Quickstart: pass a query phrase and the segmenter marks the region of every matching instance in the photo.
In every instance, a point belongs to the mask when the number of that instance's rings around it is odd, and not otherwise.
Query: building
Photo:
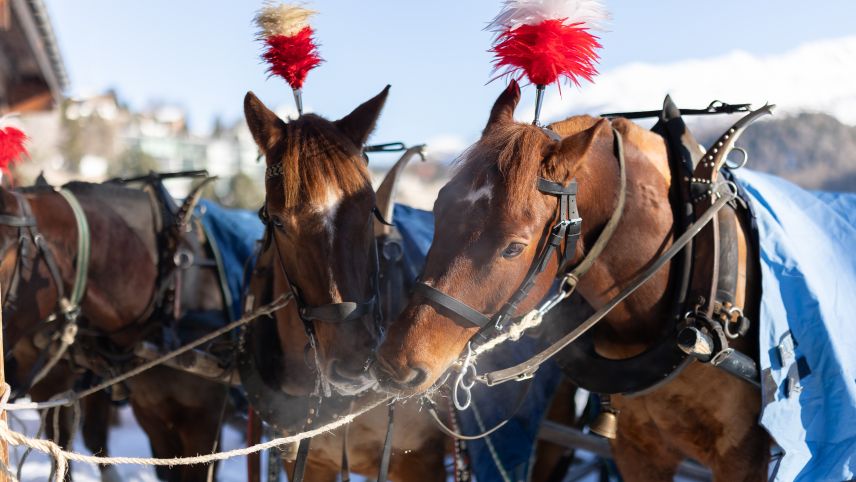
[[[0,116],[13,111],[19,113],[50,110],[59,103],[67,83],[66,73],[49,18],[42,0],[0,0]]]

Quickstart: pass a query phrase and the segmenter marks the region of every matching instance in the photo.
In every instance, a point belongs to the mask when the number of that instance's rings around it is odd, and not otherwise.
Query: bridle
[[[479,328],[478,332],[471,339],[471,345],[485,342],[505,329],[509,321],[517,316],[518,305],[527,297],[537,278],[546,268],[553,255],[557,254],[559,258],[557,277],[562,277],[558,295],[562,300],[570,296],[581,276],[588,270],[614,233],[623,212],[626,195],[626,179],[623,143],[620,133],[613,127],[615,141],[614,148],[618,161],[621,181],[618,202],[609,220],[591,249],[583,260],[571,270],[570,265],[576,254],[578,241],[581,234],[582,220],[578,210],[576,197],[578,188],[576,179],[572,179],[565,185],[540,177],[536,181],[537,191],[557,198],[556,214],[550,219],[557,219],[556,223],[551,227],[539,253],[535,258],[522,282],[506,303],[493,315],[489,316],[424,282],[417,282],[415,293],[441,307],[454,319],[465,326]],[[553,141],[558,141],[562,138],[550,129],[541,127],[541,131]]]
[[[371,317],[375,336],[380,340],[384,331],[380,299],[380,270],[377,244],[372,236],[369,251],[369,276],[371,296],[367,300],[357,301],[345,301],[312,306],[302,297],[300,288],[286,270],[285,258],[277,241],[277,233],[279,228],[271,218],[264,203],[258,214],[266,228],[264,243],[268,250],[272,243],[276,252],[277,263],[297,306],[297,311],[309,340],[309,345],[305,348],[314,350],[317,345],[315,322],[317,321],[334,324],[350,323]],[[283,176],[282,163],[267,167],[265,178],[267,179]],[[376,219],[385,223],[376,207],[373,207],[366,226],[371,235],[373,226],[372,221]],[[316,367],[319,374],[321,367]]]
[[[56,191],[69,205],[74,215],[78,232],[78,247],[75,262],[75,274],[71,295],[66,297],[64,284],[57,262],[44,236],[40,233],[29,202],[19,191],[9,191],[16,201],[20,215],[0,214],[0,225],[18,229],[16,261],[8,288],[3,299],[3,311],[16,311],[21,281],[28,282],[32,277],[36,262],[40,258],[44,261],[56,291],[56,309],[44,319],[28,328],[16,339],[23,339],[46,329],[62,333],[60,347],[46,364],[45,357],[50,350],[43,349],[26,382],[16,390],[16,394],[25,393],[31,386],[39,381],[74,341],[77,331],[77,321],[80,315],[80,303],[86,289],[90,251],[90,241],[89,226],[82,208],[74,195],[66,189],[62,188]],[[4,357],[9,354],[15,343],[14,339],[4,351]],[[3,254],[10,248],[4,247]],[[63,322],[55,323],[59,319]]]
[[[22,215],[0,214],[0,225],[17,228],[17,253],[15,265],[7,290],[3,297],[3,310],[14,309],[18,298],[18,292],[22,279],[29,280],[32,275],[35,262],[40,255],[45,262],[57,292],[57,300],[64,299],[64,288],[60,274],[52,253],[48,248],[45,239],[38,230],[37,224],[30,205],[21,193],[14,191],[10,191],[16,202],[18,210]],[[9,249],[5,248],[4,253]]]
[[[313,306],[305,301],[298,286],[288,274],[285,263],[285,258],[277,241],[278,225],[271,219],[265,202],[259,212],[259,216],[265,227],[263,250],[270,249],[270,244],[274,245],[276,262],[297,306],[297,312],[309,341],[304,350],[304,358],[309,367],[314,361],[316,381],[316,392],[313,397],[315,408],[309,408],[304,428],[309,430],[314,424],[314,414],[319,412],[323,396],[328,389],[324,384],[315,325],[316,321],[335,324],[353,323],[371,317],[372,325],[377,341],[381,340],[384,333],[383,318],[380,300],[380,268],[377,241],[373,235],[373,220],[389,225],[375,205],[366,224],[371,239],[370,246],[369,278],[371,295],[369,299],[361,301],[346,301]],[[304,478],[308,457],[311,437],[300,442],[290,480],[301,482]],[[380,471],[383,479],[389,465],[394,408],[394,404],[389,407],[387,434],[383,447]],[[269,179],[283,176],[283,164],[279,163],[266,168],[265,178]],[[346,443],[343,447],[342,468],[343,474],[347,473],[348,461]],[[367,164],[368,160],[364,150],[363,158]],[[310,351],[315,360],[309,359]]]

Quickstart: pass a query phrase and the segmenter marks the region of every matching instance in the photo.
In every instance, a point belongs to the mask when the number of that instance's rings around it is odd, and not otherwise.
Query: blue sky
[[[340,117],[390,83],[393,89],[373,140],[417,143],[446,134],[472,140],[481,129],[493,100],[502,88],[501,80],[485,86],[490,77],[489,33],[480,30],[499,9],[500,0],[434,0],[418,2],[406,0],[315,0],[309,4],[321,13],[313,19],[326,63],[309,74],[304,91],[304,103],[328,118]],[[291,92],[281,79],[268,79],[258,58],[260,47],[254,40],[252,17],[262,0],[148,0],[144,1],[88,0],[46,0],[71,79],[70,94],[96,92],[113,86],[135,108],[157,99],[181,105],[190,112],[192,129],[205,130],[217,114],[228,121],[240,118],[244,93],[251,89],[271,107],[291,102]],[[856,2],[849,0],[798,1],[792,0],[693,0],[605,0],[613,15],[610,32],[603,33],[602,72],[632,62],[663,63],[714,56],[740,49],[756,55],[780,53],[811,40],[855,34]],[[661,99],[650,99],[654,107]]]

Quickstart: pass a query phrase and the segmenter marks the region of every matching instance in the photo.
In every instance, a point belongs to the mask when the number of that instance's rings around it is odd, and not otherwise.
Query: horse
[[[163,249],[159,238],[161,206],[146,191],[114,185],[73,182],[63,187],[77,202],[89,228],[90,258],[86,272],[86,287],[70,319],[66,294],[75,290],[76,276],[81,273],[77,216],[67,197],[48,185],[12,191],[0,187],[0,238],[2,242],[0,277],[4,289],[3,306],[7,360],[14,360],[14,369],[8,371],[11,380],[38,402],[76,387],[82,372],[91,371],[107,379],[136,361],[134,350],[142,340],[159,340],[167,321],[158,299],[164,282],[162,261]],[[112,388],[117,396],[125,386],[136,418],[148,435],[155,457],[189,456],[210,452],[219,438],[219,414],[228,394],[223,385],[160,365]],[[216,273],[201,268],[193,281],[178,288],[183,309],[222,309]],[[100,399],[84,400],[85,418],[84,439],[90,451],[106,455],[107,414],[88,407],[108,407],[103,395],[95,394]],[[41,380],[34,380],[33,373],[45,368],[44,357],[52,355],[53,338],[73,323],[79,329],[67,351]],[[158,470],[159,475],[172,481],[206,480],[207,466],[189,466]],[[57,441],[67,447],[73,433],[63,425]],[[182,249],[196,249],[197,260],[205,255],[193,240],[187,239]],[[66,418],[70,418],[71,409],[63,408]]]
[[[457,360],[476,334],[482,330],[474,319],[491,328],[495,319],[531,311],[551,290],[556,272],[563,276],[588,258],[591,266],[576,282],[576,290],[595,310],[604,307],[633,279],[667,251],[680,233],[681,213],[675,205],[673,188],[685,181],[672,173],[666,139],[622,118],[611,120],[576,115],[546,128],[514,122],[513,115],[521,94],[514,81],[496,100],[481,138],[464,153],[456,174],[441,190],[434,206],[436,232],[421,278],[424,284],[390,328],[371,369],[384,389],[403,398],[428,390]],[[757,422],[761,406],[759,389],[708,364],[692,361],[656,386],[634,396],[612,395],[610,412],[620,412],[619,431],[610,446],[624,480],[672,480],[679,463],[688,456],[711,468],[716,480],[760,480],[765,477],[770,439]],[[643,353],[676,325],[672,310],[682,271],[673,259],[651,275],[647,282],[617,305],[595,327],[592,337],[599,357],[620,361]],[[742,307],[747,319],[758,319],[758,256],[748,239],[747,220],[728,207],[720,212],[737,228],[733,256],[737,261],[734,306]],[[739,350],[757,357],[757,327],[730,344]],[[714,254],[704,253],[694,259],[705,266]],[[579,226],[577,218],[584,218],[577,242],[571,229]],[[610,373],[588,372],[587,377],[610,378]],[[565,204],[572,190],[576,197],[576,207]],[[608,244],[597,243],[606,230]],[[617,211],[620,223],[609,223]]]
[[[366,369],[387,325],[381,318],[380,270],[374,234],[376,199],[362,149],[377,121],[388,94],[389,87],[344,117],[332,122],[311,113],[286,122],[280,119],[251,92],[246,95],[244,105],[247,124],[267,164],[265,179],[266,199],[261,211],[267,229],[250,288],[255,303],[271,300],[285,293],[293,297],[291,303],[266,320],[260,319],[248,327],[240,379],[259,415],[280,432],[297,433],[349,412],[351,404],[379,403],[387,397],[367,389],[374,383]],[[305,481],[335,481],[340,470],[347,471],[340,463],[344,449],[348,456],[351,471],[377,478],[388,420],[387,407],[380,406],[360,416],[347,427],[313,439],[305,464]],[[389,480],[445,480],[445,439],[415,402],[398,406],[391,442],[393,455],[389,469]],[[298,464],[292,447],[285,457],[291,470]]]

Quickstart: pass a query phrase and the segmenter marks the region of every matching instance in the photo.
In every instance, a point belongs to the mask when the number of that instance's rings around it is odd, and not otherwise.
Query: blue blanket
[[[212,201],[203,199],[198,203],[195,213],[200,219],[218,265],[226,310],[232,321],[239,319],[242,311],[241,301],[244,283],[245,268],[251,264],[254,255],[256,241],[261,238],[264,228],[256,213],[251,211],[225,208]]]
[[[471,409],[458,413],[461,431],[467,434],[477,434],[511,416],[521,394],[525,397],[520,408],[506,425],[496,432],[485,438],[467,443],[473,473],[478,481],[520,481],[528,479],[534,445],[540,423],[551,399],[560,375],[558,367],[552,361],[541,368],[531,382],[531,386],[526,393],[526,386],[521,383],[507,383],[496,387],[476,386],[473,390],[473,401]],[[402,236],[405,259],[413,280],[421,272],[426,254],[433,238],[433,213],[401,205],[395,205],[393,222]],[[478,369],[483,372],[508,367],[524,360],[545,347],[544,343],[525,337],[516,342],[506,344],[482,356],[478,362]]]
[[[841,481],[856,478],[856,310],[856,195],[805,191],[784,180],[744,169],[736,172],[735,176],[750,198],[757,221],[761,251],[762,299],[759,324],[763,411],[760,421],[785,453],[772,459],[771,473],[777,481]]]

